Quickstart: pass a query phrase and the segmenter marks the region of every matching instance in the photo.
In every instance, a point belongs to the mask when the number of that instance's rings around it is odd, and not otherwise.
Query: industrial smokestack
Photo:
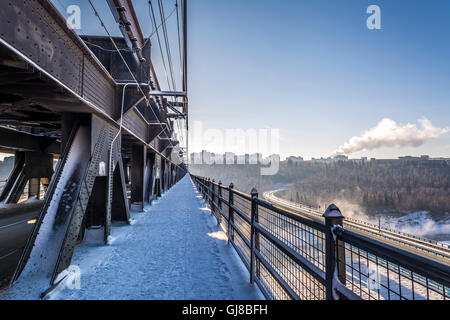
[[[338,150],[334,152],[333,156],[340,155],[347,155],[364,150],[372,150],[384,147],[391,147],[395,146],[404,147],[409,146],[414,147],[418,147],[430,140],[438,138],[446,133],[450,132],[450,127],[444,128],[435,127],[428,119],[424,118],[418,120],[419,126],[415,124],[398,124],[392,119],[385,118],[377,124],[377,126],[368,130],[360,136],[353,137],[347,142],[338,148]]]

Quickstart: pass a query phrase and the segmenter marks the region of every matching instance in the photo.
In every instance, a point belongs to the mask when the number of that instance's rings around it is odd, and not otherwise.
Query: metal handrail
[[[358,248],[373,254],[378,257],[406,268],[417,274],[425,275],[430,279],[438,282],[449,288],[450,286],[450,266],[442,264],[437,262],[390,245],[358,234],[343,228],[337,228],[335,232],[338,240],[341,240],[353,245],[358,246]]]
[[[262,252],[254,248],[254,241],[250,242],[246,238],[235,224],[223,212],[212,198],[216,197],[231,208],[236,213],[250,226],[252,225],[251,219],[239,209],[219,195],[219,192],[214,192],[211,187],[205,184],[205,178],[202,182],[199,178],[193,176],[196,183],[200,186],[201,190],[211,207],[217,209],[220,214],[226,219],[229,224],[244,242],[248,249],[252,250],[254,255],[258,258],[258,262],[263,264],[265,267],[286,291],[291,298],[296,299],[300,299],[293,289],[281,277],[267,261],[264,257]],[[299,254],[294,250],[271,234],[271,233],[258,223],[253,222],[254,229],[263,236],[285,254],[304,269],[323,285],[326,281],[324,272]],[[261,200],[261,205],[280,213],[295,220],[306,224],[323,231],[324,226],[316,222],[304,218],[289,212],[284,211],[280,208],[273,207],[271,203]],[[247,200],[252,201],[250,196],[233,189],[224,187],[217,183],[207,181],[212,185],[225,189],[240,196],[244,195]],[[247,268],[251,269],[239,248],[232,242],[234,247],[245,264]],[[264,289],[259,279],[257,283],[267,298],[269,295]]]
[[[209,205],[213,214],[219,219],[224,218],[228,226],[229,241],[233,246],[249,271],[251,282],[255,281],[267,298],[274,298],[266,289],[272,287],[259,273],[260,265],[262,265],[274,281],[283,289],[286,296],[292,299],[297,299],[301,298],[291,285],[267,258],[266,253],[260,249],[260,236],[288,258],[299,268],[325,287],[327,299],[337,298],[352,299],[362,299],[360,287],[360,294],[352,290],[353,280],[346,284],[346,276],[348,265],[345,254],[350,248],[352,259],[355,252],[364,259],[361,253],[366,252],[368,261],[375,262],[380,266],[392,271],[393,263],[398,270],[399,276],[410,277],[412,284],[412,294],[414,299],[414,282],[427,288],[427,298],[429,298],[428,289],[437,292],[442,292],[443,299],[448,299],[450,295],[450,267],[448,266],[378,240],[366,237],[347,229],[342,225],[343,215],[339,226],[339,220],[326,216],[325,220],[308,218],[295,213],[258,198],[256,193],[251,195],[235,190],[232,186],[226,187],[209,179],[190,175]],[[284,217],[325,235],[324,241],[327,245],[327,249],[323,253],[326,261],[325,272],[295,248],[258,221],[258,207],[264,208],[277,217]],[[250,217],[235,206],[232,200],[235,194],[248,201],[252,206]],[[250,241],[243,233],[233,220],[234,212],[251,228]],[[245,246],[250,252],[250,260],[233,238],[234,232],[240,237]],[[221,196],[223,190],[229,191],[227,200]],[[230,209],[228,216],[222,208],[223,203]],[[400,299],[403,297],[400,291]]]
[[[373,229],[377,229],[381,231],[391,233],[397,235],[402,235],[406,237],[415,239],[423,242],[429,244],[447,249],[450,249],[450,245],[447,245],[434,240],[425,238],[423,237],[417,236],[404,232],[381,226],[362,220],[356,219],[350,217],[346,217],[346,221],[350,221],[355,223],[369,226],[373,228]],[[310,210],[310,214],[321,216],[322,213],[320,212],[319,208],[308,205],[296,203],[288,200],[282,199],[284,201],[288,203],[292,206],[298,207],[300,209],[305,209],[301,207],[306,207]],[[366,230],[370,233],[371,231]]]
[[[428,239],[416,236],[413,236],[409,234],[388,228],[377,226],[368,222],[346,217],[344,223],[350,227],[393,241],[395,241],[402,244],[437,256],[441,256],[447,259],[450,259],[450,254],[446,254],[441,252],[437,252],[423,245],[430,245],[436,248],[446,250],[450,250],[450,246]],[[321,213],[316,209],[309,207],[308,210],[308,214],[321,218]],[[289,203],[289,206],[297,207],[301,210],[304,210],[301,205],[282,199],[284,202]],[[416,244],[410,243],[415,241],[419,242]],[[368,228],[364,228],[366,225]],[[374,230],[367,229],[369,228],[373,229]]]

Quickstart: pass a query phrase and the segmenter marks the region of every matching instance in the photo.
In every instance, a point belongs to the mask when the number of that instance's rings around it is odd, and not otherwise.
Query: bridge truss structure
[[[57,276],[69,266],[76,245],[83,241],[85,230],[97,228],[103,229],[103,242],[108,243],[112,221],[129,221],[131,209],[142,210],[145,202],[151,202],[180,180],[186,174],[185,149],[174,133],[176,121],[188,119],[187,76],[183,75],[183,91],[162,91],[152,62],[151,41],[143,36],[131,0],[107,0],[124,37],[79,35],[69,27],[65,19],[50,0],[27,0],[23,1],[5,1],[0,11],[0,152],[14,154],[14,167],[0,194],[3,211],[12,205],[15,211],[26,189],[26,198],[34,197],[40,200],[39,211],[29,237],[22,248],[4,256],[17,262],[7,275],[11,285],[21,278],[37,275],[44,278],[44,285],[50,287],[56,284]],[[183,71],[187,72],[186,51],[186,0],[181,9],[183,16]]]

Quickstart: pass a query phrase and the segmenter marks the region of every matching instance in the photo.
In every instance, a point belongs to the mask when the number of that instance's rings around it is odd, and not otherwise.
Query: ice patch
[[[208,237],[209,236],[215,239],[226,241],[228,241],[228,238],[226,234],[224,233],[226,232],[220,231],[215,231],[217,232],[208,233]]]
[[[109,245],[113,244],[116,240],[116,238],[111,235],[109,235],[107,239],[107,244]]]

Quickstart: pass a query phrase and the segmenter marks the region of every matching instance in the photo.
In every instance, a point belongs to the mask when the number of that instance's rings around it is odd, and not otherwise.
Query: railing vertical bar
[[[258,193],[256,189],[254,187],[251,191],[251,232],[250,236],[251,236],[250,242],[251,246],[250,255],[250,283],[253,284],[255,276],[255,258],[256,260],[255,251],[255,238],[257,232],[255,226],[255,222],[257,222],[258,216],[258,205],[256,201],[258,197]]]
[[[213,178],[211,185],[211,213],[215,216],[217,221],[218,221],[218,218],[216,213],[216,209],[214,205],[215,201],[215,181]]]
[[[221,201],[222,195],[222,183],[223,182],[219,181],[218,186],[218,196],[217,198],[219,211],[222,211],[222,199]],[[218,225],[220,225],[222,220],[222,218],[221,214],[218,214]]]
[[[233,190],[234,186],[233,183],[230,183],[228,191],[229,193],[228,197],[229,209],[228,214],[229,216],[228,221],[229,219],[228,228],[228,243],[234,243],[234,232],[233,228],[234,220],[234,209],[233,211],[234,201]]]
[[[339,262],[338,251],[338,244],[335,240],[335,237],[333,233],[333,228],[336,226],[342,226],[344,217],[342,215],[339,209],[332,203],[326,210],[324,214],[326,229],[325,235],[326,239],[326,300],[333,300],[337,298],[334,293],[334,285],[333,283],[334,275],[338,268],[337,265]]]

